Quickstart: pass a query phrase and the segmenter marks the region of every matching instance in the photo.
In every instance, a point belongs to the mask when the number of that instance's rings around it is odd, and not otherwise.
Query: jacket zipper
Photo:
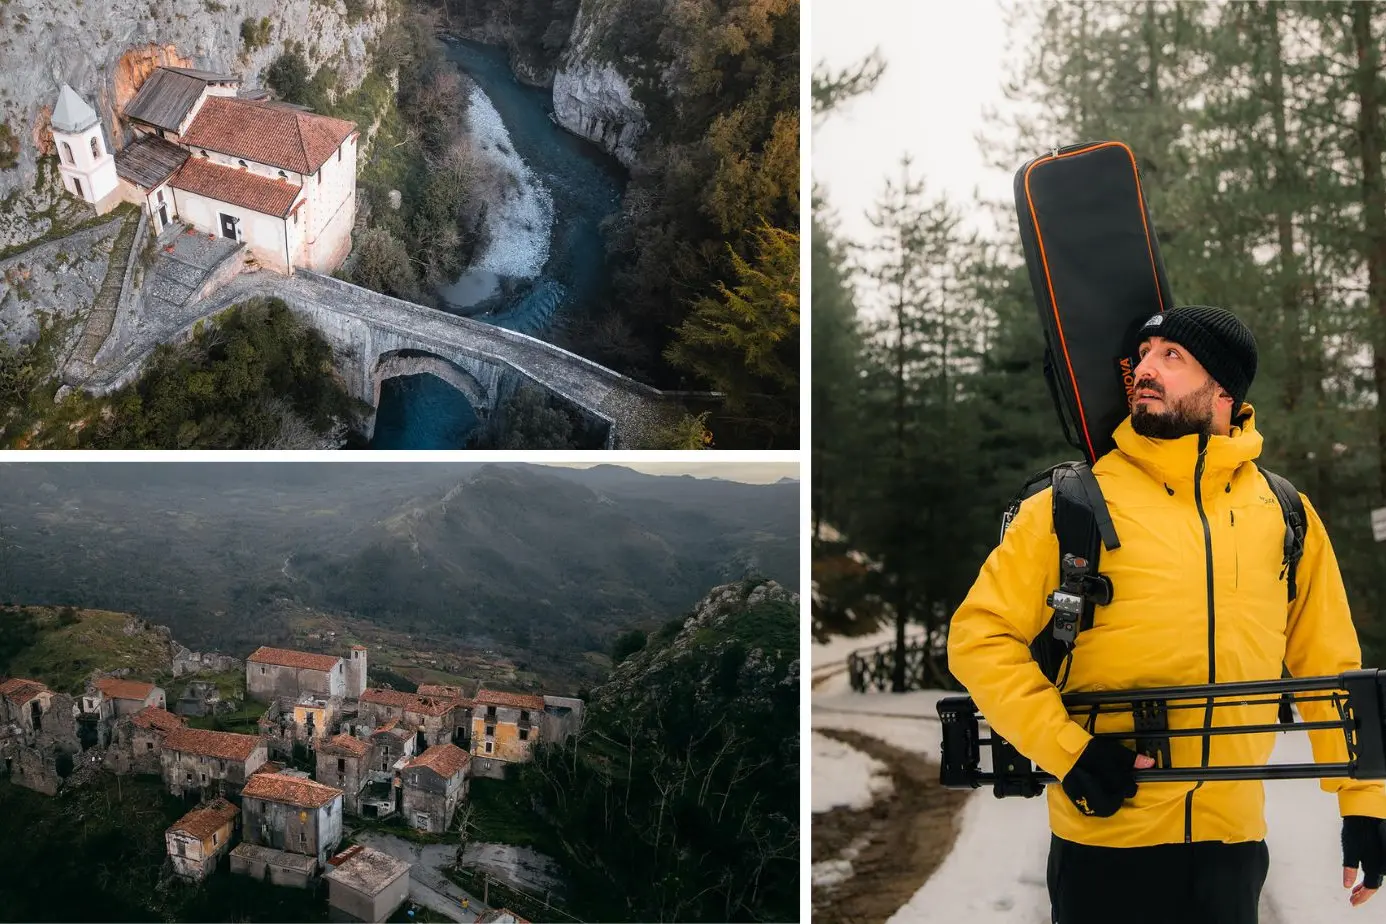
[[[1208,633],[1208,661],[1209,667],[1208,684],[1216,683],[1215,634],[1215,616],[1212,548],[1210,525],[1202,503],[1201,480],[1205,464],[1208,434],[1200,434],[1198,445],[1198,455],[1194,473],[1194,496],[1204,535]],[[1185,843],[1192,842],[1192,804],[1194,792],[1201,787],[1203,781],[1198,781],[1186,795],[1185,814]],[[1202,741],[1202,767],[1209,767],[1211,736],[1204,735]],[[1205,707],[1204,730],[1211,728],[1214,699],[1210,696]]]

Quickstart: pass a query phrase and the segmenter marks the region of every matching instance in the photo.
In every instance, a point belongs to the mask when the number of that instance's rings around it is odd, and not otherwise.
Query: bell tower
[[[346,698],[351,699],[358,699],[367,687],[367,650],[364,646],[354,645],[351,650],[346,669]]]
[[[117,193],[118,182],[114,159],[104,138],[101,124],[96,112],[67,85],[63,84],[51,120],[51,128],[59,159],[59,168],[66,190],[96,207],[97,214],[104,214],[120,202]]]

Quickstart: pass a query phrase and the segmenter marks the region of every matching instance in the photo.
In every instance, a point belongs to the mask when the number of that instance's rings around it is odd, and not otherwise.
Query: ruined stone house
[[[371,769],[373,773],[384,775],[388,778],[394,777],[416,753],[416,736],[412,730],[400,724],[397,720],[392,719],[379,726],[371,733],[370,740],[373,750]]]
[[[214,682],[195,680],[188,683],[176,703],[174,711],[183,716],[203,716],[215,713],[222,700],[217,686]]]
[[[256,736],[199,729],[180,728],[167,733],[164,739],[161,763],[165,784],[174,795],[179,796],[192,792],[217,793],[235,796],[268,757],[266,743]]]
[[[449,697],[445,698],[413,694],[400,691],[369,688],[362,692],[358,704],[358,718],[375,729],[394,719],[401,727],[410,727],[418,737],[415,750],[420,752],[433,745],[451,742],[455,743],[459,722],[465,729],[465,700]]]
[[[519,694],[483,689],[479,690],[473,702],[472,713],[472,756],[484,760],[474,770],[474,775],[504,777],[507,764],[530,760],[532,746],[541,738],[540,722],[545,706],[543,698],[533,694]]]
[[[243,816],[242,837],[248,843],[272,849],[315,858],[319,866],[324,866],[340,844],[343,833],[343,790],[311,780],[280,774],[260,774],[253,775],[240,794]]]
[[[239,809],[223,798],[219,797],[201,805],[186,814],[166,830],[166,848],[176,875],[192,881],[201,881],[215,870],[221,858],[229,852],[234,835]]]
[[[150,706],[131,716],[125,716],[116,721],[110,745],[105,753],[105,766],[116,773],[126,773],[160,775],[163,767],[162,760],[164,741],[169,732],[185,728],[185,719],[160,708]]]
[[[252,699],[266,703],[281,699],[295,701],[305,693],[348,699],[357,699],[364,690],[367,670],[367,653],[365,648],[358,646],[353,647],[349,658],[261,646],[246,661],[246,694]]]
[[[447,743],[431,747],[408,764],[402,772],[403,803],[404,817],[410,825],[419,830],[442,833],[447,830],[457,806],[467,798],[469,754],[454,745]]]
[[[374,749],[368,741],[342,733],[323,742],[317,747],[315,774],[317,781],[334,786],[344,792],[344,810],[353,815],[361,814],[360,796],[370,781],[369,773]]]
[[[543,695],[544,709],[540,719],[540,740],[554,744],[561,743],[579,731],[583,718],[584,702],[579,698]]]
[[[203,672],[219,673],[243,668],[243,662],[233,657],[213,652],[195,652],[177,643],[171,643],[171,654],[172,670],[175,677]]]
[[[0,683],[0,774],[8,777],[16,784],[50,795],[56,794],[63,778],[73,767],[72,756],[81,750],[76,723],[77,706],[73,698],[53,691],[40,682],[22,678],[11,678]]]

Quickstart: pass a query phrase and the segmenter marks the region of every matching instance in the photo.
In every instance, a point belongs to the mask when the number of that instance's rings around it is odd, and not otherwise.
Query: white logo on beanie
[[[1161,325],[1164,317],[1163,313],[1158,313],[1145,322],[1144,328],[1153,327]]]

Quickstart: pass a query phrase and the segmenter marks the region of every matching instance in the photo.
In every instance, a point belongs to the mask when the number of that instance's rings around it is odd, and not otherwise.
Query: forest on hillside
[[[1229,307],[1251,325],[1259,342],[1259,368],[1249,396],[1266,443],[1261,462],[1291,479],[1319,510],[1334,544],[1369,665],[1386,658],[1386,573],[1370,528],[1370,511],[1386,505],[1386,249],[1385,6],[1365,3],[1080,3],[1015,5],[1010,26],[1027,36],[1007,93],[1025,115],[992,121],[987,159],[1010,171],[1056,145],[1118,138],[1133,148],[1177,303]],[[1042,374],[1043,341],[1011,203],[992,204],[1011,217],[999,240],[965,233],[961,215],[984,204],[931,195],[926,180],[905,163],[898,177],[882,182],[870,240],[849,240],[840,229],[828,191],[815,192],[812,235],[813,382],[812,508],[815,526],[831,525],[879,565],[833,582],[830,621],[872,593],[911,622],[941,633],[997,538],[1001,512],[1029,474],[1080,454],[1065,442]],[[872,87],[889,64],[873,55],[846,70],[815,69],[814,120],[831,119]],[[951,686],[945,663],[937,661],[931,682]],[[834,544],[823,539],[815,554],[830,556]]]

